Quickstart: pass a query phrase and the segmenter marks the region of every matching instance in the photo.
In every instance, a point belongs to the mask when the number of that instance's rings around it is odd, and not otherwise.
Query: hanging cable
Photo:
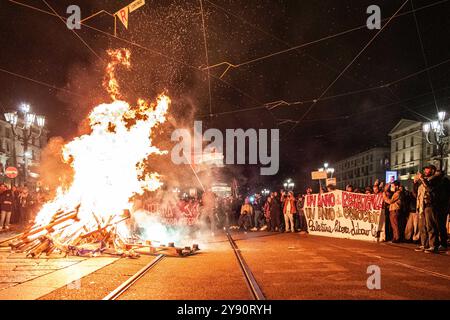
[[[299,118],[297,123],[291,128],[287,134],[289,135],[301,122],[309,113],[314,107],[317,103],[328,91],[340,78],[350,67],[362,54],[378,36],[389,24],[393,19],[402,9],[406,5],[409,0],[406,0],[400,7],[389,19],[386,23],[369,41],[359,52],[342,71],[330,84],[322,93],[311,105],[303,115]]]
[[[416,15],[415,11],[413,14],[417,33],[420,46],[422,55],[424,60],[425,65],[428,69],[428,59],[427,59],[424,47],[420,30],[418,22]],[[439,109],[436,100],[436,96],[435,96],[433,84],[431,78],[430,73],[427,69],[427,76],[430,87],[433,93],[433,96],[437,113],[439,113]],[[413,0],[411,0],[411,6],[414,11],[414,7]]]

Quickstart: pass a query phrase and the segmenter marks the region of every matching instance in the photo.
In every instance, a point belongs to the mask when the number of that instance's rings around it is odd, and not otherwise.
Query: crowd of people
[[[429,165],[416,175],[412,190],[409,190],[398,181],[391,181],[387,184],[376,180],[373,186],[362,188],[355,188],[350,185],[346,186],[345,191],[354,193],[381,194],[383,199],[382,213],[384,220],[385,241],[396,243],[401,242],[409,242],[418,244],[416,251],[431,253],[447,251],[448,247],[448,219],[450,211],[450,180],[433,165]],[[212,192],[205,192],[200,200],[201,218],[209,220],[213,232],[218,227],[237,229],[245,232],[254,231],[287,232],[308,232],[308,228],[304,210],[305,195],[313,193],[312,187],[308,187],[305,193],[296,195],[291,191],[280,190],[264,197],[259,194],[242,198],[216,198]],[[330,185],[325,188],[320,188],[319,193],[331,192],[336,188]]]
[[[414,184],[412,190],[408,190],[401,185],[398,181],[386,185],[383,196],[384,200],[385,227],[386,241],[391,241],[394,243],[406,241],[419,244],[415,251],[422,251],[428,253],[436,253],[448,250],[448,232],[447,227],[450,208],[450,180],[432,164],[423,169],[423,172],[416,175],[414,179]]]
[[[12,224],[21,228],[27,225],[33,218],[43,200],[41,194],[36,192],[30,192],[28,188],[26,187],[7,186],[6,184],[0,184],[0,232],[10,230]]]
[[[245,232],[254,231],[287,232],[307,232],[306,219],[303,211],[304,195],[299,194],[296,198],[292,191],[281,190],[280,192],[273,192],[264,198],[260,193],[253,196],[232,198],[234,197],[217,198],[212,192],[208,191],[204,193],[201,199],[201,218],[211,225],[212,233],[217,228],[224,228],[237,229]],[[312,193],[312,189],[308,188],[307,193]]]

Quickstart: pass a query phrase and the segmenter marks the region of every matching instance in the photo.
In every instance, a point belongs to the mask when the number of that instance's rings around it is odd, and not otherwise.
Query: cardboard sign
[[[327,172],[323,171],[315,171],[311,172],[311,174],[312,180],[323,180],[327,179]]]

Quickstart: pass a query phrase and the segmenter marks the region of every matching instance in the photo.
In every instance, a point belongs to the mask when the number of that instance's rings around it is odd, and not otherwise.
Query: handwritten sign
[[[382,194],[358,194],[337,190],[329,193],[306,195],[304,211],[308,224],[309,234],[333,237],[372,241],[377,241],[383,228],[380,224],[381,211],[383,202]]]

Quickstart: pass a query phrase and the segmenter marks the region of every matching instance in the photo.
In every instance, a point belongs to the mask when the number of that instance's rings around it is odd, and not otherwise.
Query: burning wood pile
[[[69,212],[60,211],[54,214],[48,224],[44,225],[35,225],[18,235],[1,242],[9,241],[12,252],[26,253],[26,257],[39,258],[43,255],[48,256],[52,254],[57,254],[65,256],[69,255],[89,257],[95,257],[103,254],[123,257],[136,258],[141,254],[148,255],[152,255],[163,254],[169,256],[178,256],[182,257],[195,254],[199,250],[199,246],[195,243],[192,247],[178,247],[172,242],[167,245],[161,244],[157,245],[151,241],[144,241],[136,237],[132,237],[127,239],[123,238],[117,230],[117,225],[122,222],[130,218],[130,211],[124,210],[122,215],[116,217],[114,222],[110,217],[109,221],[101,221],[93,212],[92,214],[97,224],[97,228],[91,231],[86,225],[82,225],[72,232],[65,233],[64,230],[75,223],[79,223],[78,213],[79,207],[74,210]]]
[[[113,102],[97,105],[88,116],[90,132],[74,139],[63,146],[60,156],[73,170],[73,178],[69,185],[61,185],[53,199],[44,205],[35,218],[34,225],[24,232],[11,239],[10,245],[13,251],[26,253],[30,257],[39,257],[44,254],[60,253],[66,255],[94,256],[104,254],[135,257],[139,254],[134,249],[150,254],[160,251],[181,255],[192,254],[197,250],[160,246],[156,247],[148,243],[129,243],[132,233],[124,221],[130,218],[134,196],[141,195],[146,191],[155,191],[162,185],[157,172],[149,172],[146,162],[151,154],[160,155],[166,153],[153,145],[152,131],[165,122],[170,103],[170,98],[162,94],[152,103],[140,98],[134,105],[122,100],[118,82],[115,77],[116,68],[120,67],[130,68],[130,53],[127,49],[107,50],[111,60],[106,69],[105,87]]]
[[[57,253],[65,255],[90,256],[97,256],[101,254],[107,254],[130,257],[134,257],[139,256],[132,249],[126,250],[127,247],[126,242],[117,232],[117,224],[129,218],[131,213],[127,210],[124,210],[123,214],[115,218],[114,222],[111,215],[109,221],[101,221],[93,212],[92,214],[97,224],[96,228],[92,230],[85,225],[78,226],[75,231],[67,233],[64,231],[72,225],[80,222],[78,216],[79,206],[74,210],[69,212],[59,211],[55,213],[47,224],[43,225],[35,225],[9,240],[12,251],[17,252],[25,252],[27,257],[39,258],[43,253],[47,256],[53,253]]]

